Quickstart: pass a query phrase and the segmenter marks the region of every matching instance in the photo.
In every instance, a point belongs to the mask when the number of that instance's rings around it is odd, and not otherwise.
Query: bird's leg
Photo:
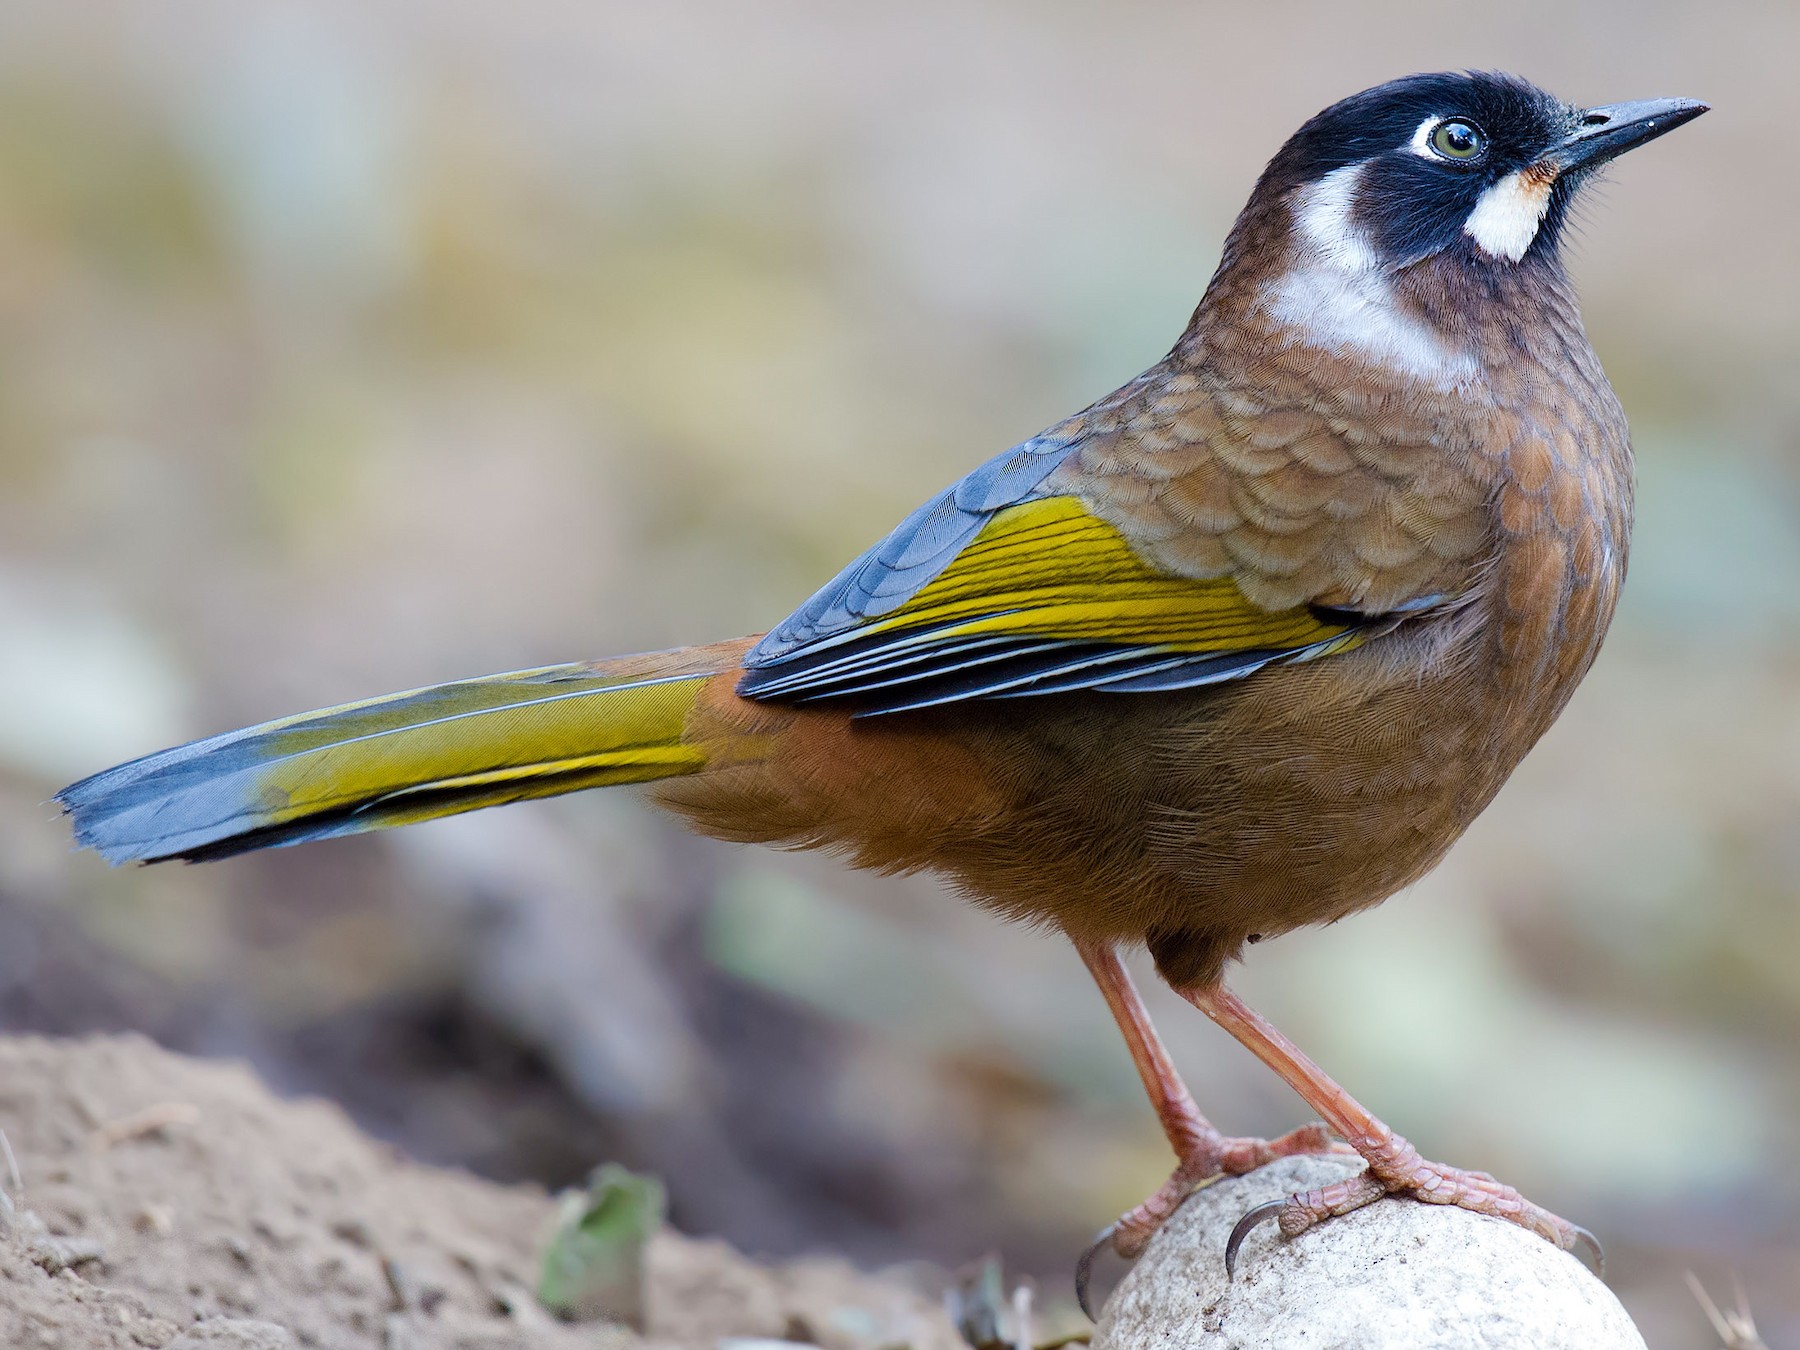
[[[1197,1109],[1156,1030],[1115,945],[1075,940],[1075,945],[1104,996],[1125,1039],[1151,1102],[1179,1161],[1170,1178],[1155,1193],[1102,1232],[1083,1264],[1083,1270],[1099,1247],[1110,1244],[1122,1257],[1133,1258],[1201,1181],[1221,1174],[1242,1175],[1275,1159],[1296,1154],[1330,1152],[1336,1147],[1321,1124],[1306,1125],[1274,1140],[1223,1136]]]
[[[1291,1238],[1331,1217],[1347,1213],[1388,1195],[1405,1195],[1427,1203],[1449,1204],[1515,1222],[1567,1251],[1583,1244],[1599,1259],[1599,1245],[1589,1232],[1547,1211],[1489,1175],[1425,1161],[1411,1144],[1359,1104],[1287,1037],[1221,984],[1177,991],[1279,1074],[1368,1164],[1366,1170],[1350,1179],[1253,1209],[1232,1233],[1226,1256],[1228,1273],[1242,1238],[1262,1219],[1275,1218],[1283,1235]]]

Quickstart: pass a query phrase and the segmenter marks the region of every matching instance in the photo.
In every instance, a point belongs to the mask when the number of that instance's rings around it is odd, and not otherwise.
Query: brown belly
[[[1088,695],[998,704],[936,715],[933,732],[974,746],[984,781],[968,798],[983,805],[935,836],[919,863],[947,873],[976,900],[1025,921],[1053,923],[1080,937],[1149,941],[1167,975],[1186,981],[1212,979],[1247,938],[1329,921],[1376,903],[1429,870],[1485,806],[1530,744],[1508,743],[1487,682],[1465,656],[1478,634],[1467,616],[1434,630],[1422,624],[1330,661],[1266,671],[1241,684],[1163,695]]]

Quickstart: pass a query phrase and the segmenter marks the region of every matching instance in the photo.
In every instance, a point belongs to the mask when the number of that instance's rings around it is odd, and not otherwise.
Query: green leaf
[[[566,1191],[560,1199],[556,1229],[543,1258],[538,1290],[539,1301],[558,1316],[575,1321],[612,1321],[643,1331],[645,1314],[645,1256],[649,1241],[663,1224],[666,1208],[666,1190],[658,1178],[636,1174],[610,1162],[594,1169],[585,1191]]]

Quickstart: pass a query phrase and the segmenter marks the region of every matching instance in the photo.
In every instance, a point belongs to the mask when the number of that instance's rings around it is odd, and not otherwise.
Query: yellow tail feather
[[[711,649],[693,650],[603,663],[559,666],[442,685],[290,718],[151,755],[66,788],[58,797],[74,818],[76,837],[114,861],[205,858],[424,820],[512,801],[696,773],[707,765],[706,753],[686,739],[688,717],[705,683],[732,666]]]

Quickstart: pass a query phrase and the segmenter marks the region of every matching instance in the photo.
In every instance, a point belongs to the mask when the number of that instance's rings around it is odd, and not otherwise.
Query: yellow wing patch
[[[1003,508],[942,572],[899,609],[861,627],[862,635],[931,629],[936,640],[995,635],[1148,646],[1188,653],[1297,649],[1356,633],[1349,625],[1326,622],[1304,606],[1272,613],[1252,605],[1230,577],[1198,580],[1155,571],[1140,559],[1115,527],[1091,515],[1073,498],[1058,496]]]

